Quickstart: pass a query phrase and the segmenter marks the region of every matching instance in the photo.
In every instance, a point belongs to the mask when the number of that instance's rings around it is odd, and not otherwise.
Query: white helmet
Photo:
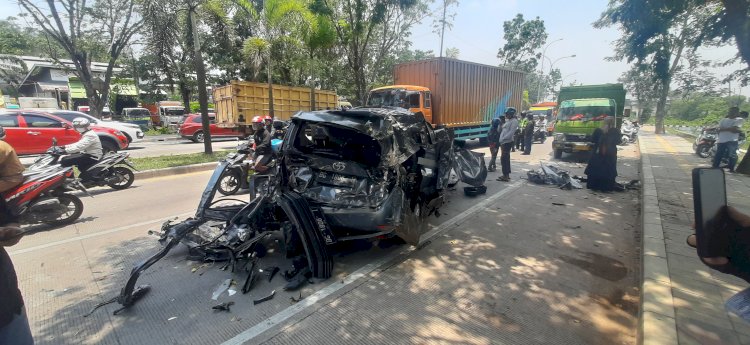
[[[82,133],[87,131],[88,130],[90,125],[90,121],[86,118],[82,117],[78,117],[78,118],[73,119],[72,124],[75,130]]]

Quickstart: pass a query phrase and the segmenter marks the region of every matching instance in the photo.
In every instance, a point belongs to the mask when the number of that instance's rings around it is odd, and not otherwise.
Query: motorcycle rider
[[[24,167],[18,158],[13,147],[4,141],[6,136],[4,128],[0,126],[0,192],[4,192],[21,184],[23,180],[23,175]],[[0,224],[5,224],[6,227],[13,227],[20,231],[20,229],[15,219],[12,219],[11,215],[6,214],[7,210],[4,199],[0,198],[0,207],[1,215]]]
[[[273,117],[269,116],[270,115],[267,115],[263,116],[263,121],[265,125],[266,129],[267,132],[272,134],[274,133],[273,126]]]
[[[269,163],[272,157],[271,134],[266,128],[263,117],[259,116],[254,116],[251,121],[253,130],[254,130],[253,136],[255,148],[254,158],[255,164],[254,169],[258,172],[265,172],[267,169],[266,165]]]
[[[0,344],[33,344],[33,340],[25,310],[24,303],[18,284],[17,276],[14,269],[13,264],[4,247],[12,246],[18,243],[23,235],[17,219],[10,214],[5,206],[4,199],[0,198],[0,259],[0,308]],[[12,147],[4,141],[6,135],[4,128],[0,126],[0,192],[4,192],[22,183],[24,168]]]
[[[97,134],[90,129],[90,121],[85,118],[81,117],[73,119],[72,123],[75,130],[81,133],[81,139],[77,142],[63,146],[63,150],[70,154],[60,160],[60,165],[64,167],[76,166],[80,172],[79,178],[83,178],[89,168],[97,163],[101,159],[103,152],[101,142]]]

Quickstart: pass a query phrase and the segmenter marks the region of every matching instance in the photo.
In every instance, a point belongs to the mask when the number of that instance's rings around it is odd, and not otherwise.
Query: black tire
[[[699,145],[696,150],[696,154],[702,158],[707,158],[710,156],[710,152],[711,148],[709,146],[705,145]]]
[[[480,145],[483,146],[488,146],[488,142],[489,143],[487,138],[485,137],[480,137],[479,140]]]
[[[132,143],[133,140],[127,133],[123,132],[123,134],[126,138],[128,140],[128,144]]]
[[[237,170],[229,170],[224,173],[218,182],[217,188],[218,192],[226,196],[235,194],[239,191],[241,184],[241,173]]]
[[[108,140],[102,140],[101,143],[104,155],[110,152],[117,152],[119,149],[118,145],[107,139]]]
[[[204,140],[204,135],[202,131],[198,131],[194,133],[191,139],[193,142],[198,143],[202,143]]]
[[[553,158],[556,159],[561,159],[562,157],[563,152],[562,149],[555,149],[553,153]]]
[[[540,141],[541,144],[544,144],[546,140],[546,136],[543,136]]]
[[[113,175],[119,175],[123,178],[118,183],[111,182],[107,184],[110,187],[117,190],[121,190],[129,188],[133,183],[135,179],[134,173],[128,168],[120,166],[113,168]]]
[[[61,204],[67,205],[69,210],[73,207],[72,212],[68,215],[50,222],[46,223],[53,226],[67,225],[74,222],[82,215],[83,209],[83,202],[77,197],[73,195],[67,194],[60,194],[55,197],[60,201]]]

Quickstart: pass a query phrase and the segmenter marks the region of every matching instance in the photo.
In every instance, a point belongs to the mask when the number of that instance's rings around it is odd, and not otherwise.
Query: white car
[[[52,114],[72,122],[72,120],[79,117],[83,117],[89,119],[91,123],[100,126],[115,129],[120,131],[126,136],[130,143],[137,142],[144,138],[144,134],[139,125],[115,121],[108,121],[96,119],[96,118],[82,112],[66,110],[55,110],[49,112]]]

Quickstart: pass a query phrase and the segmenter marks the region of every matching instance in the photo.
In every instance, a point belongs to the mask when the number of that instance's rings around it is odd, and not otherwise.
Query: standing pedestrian
[[[615,179],[617,175],[617,144],[620,143],[621,135],[619,130],[615,125],[615,119],[611,116],[607,116],[602,122],[602,126],[596,129],[592,135],[593,150],[587,166],[584,172],[587,176],[587,188],[589,189],[607,192],[615,190],[616,183]]]
[[[737,160],[736,153],[738,146],[738,142],[741,131],[741,127],[743,123],[743,118],[739,117],[739,107],[731,107],[727,116],[719,121],[719,130],[717,142],[717,151],[712,165],[714,168],[718,168],[725,157],[728,158],[728,167],[730,172],[734,172],[735,165]]]
[[[511,166],[510,165],[510,153],[514,143],[513,137],[518,127],[518,121],[515,117],[516,109],[510,106],[505,112],[505,116],[506,120],[504,126],[503,124],[499,139],[501,150],[501,160],[502,176],[497,179],[499,181],[510,181]]]
[[[523,128],[525,128],[526,122],[527,120],[525,115],[526,113],[525,111],[521,113],[520,120],[518,120],[518,127],[514,134],[514,145],[512,149],[513,153],[517,150],[524,151],[524,143]]]
[[[0,200],[3,204],[0,213],[0,344],[6,344],[29,345],[34,344],[25,310],[24,303],[18,285],[17,276],[9,256],[4,247],[14,245],[20,241],[22,233],[17,220],[5,206],[4,201]],[[22,182],[22,173],[24,169],[12,147],[4,141],[5,133],[4,129],[0,126],[0,192],[11,189]]]
[[[488,167],[488,171],[493,172],[496,170],[496,162],[497,156],[499,149],[499,140],[502,127],[501,126],[501,118],[494,118],[491,124],[491,127],[487,134],[488,145],[489,145],[491,156],[490,162]]]
[[[526,122],[524,126],[522,131],[523,133],[523,137],[524,151],[521,155],[530,155],[533,138],[535,127],[535,123],[533,119],[533,114],[528,113],[526,117]]]

